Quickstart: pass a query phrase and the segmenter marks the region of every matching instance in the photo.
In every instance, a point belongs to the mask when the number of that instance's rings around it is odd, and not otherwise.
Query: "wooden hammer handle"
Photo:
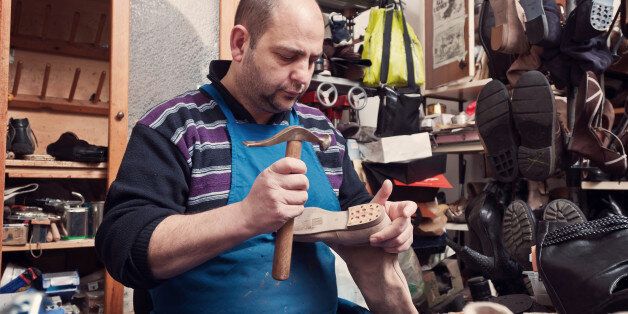
[[[273,263],[272,275],[275,280],[283,281],[289,278],[291,263],[293,236],[293,229],[294,219],[291,219],[277,231]],[[288,141],[286,151],[286,157],[290,157],[300,159],[302,145],[301,141]]]

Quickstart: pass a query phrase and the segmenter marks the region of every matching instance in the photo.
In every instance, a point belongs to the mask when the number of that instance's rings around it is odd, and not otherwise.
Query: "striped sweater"
[[[134,128],[117,177],[108,193],[105,208],[105,216],[96,236],[97,251],[111,275],[125,285],[136,288],[150,288],[160,283],[152,277],[147,260],[147,254],[150,237],[158,224],[169,215],[198,212],[226,205],[229,193],[231,176],[231,146],[226,126],[226,119],[216,102],[208,95],[198,90],[185,93],[155,107],[142,117]],[[319,110],[300,104],[295,104],[300,124],[315,133],[332,135],[332,146],[324,152],[313,146],[333,189],[337,193],[342,208],[371,201],[370,197],[357,177],[345,150],[345,140]],[[248,121],[243,107],[218,83],[219,90],[239,122]],[[275,119],[274,123],[287,124],[287,114]]]

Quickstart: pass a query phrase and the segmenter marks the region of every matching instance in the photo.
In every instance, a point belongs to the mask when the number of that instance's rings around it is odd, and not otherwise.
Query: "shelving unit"
[[[9,178],[45,178],[54,179],[107,179],[107,163],[95,163],[95,164],[76,162],[62,161],[42,161],[20,160],[14,159],[12,160],[6,160],[5,166],[6,166],[5,172]]]
[[[430,90],[425,90],[423,94],[427,98],[431,98],[461,102],[475,100],[479,94],[481,90],[491,79],[487,79],[479,80],[456,84],[449,85]]]
[[[613,181],[595,182],[583,181],[581,184],[581,188],[584,190],[628,190],[628,181],[621,181],[623,182]]]
[[[89,163],[43,160],[6,159],[6,154],[0,154],[0,189],[4,190],[6,184],[20,184],[24,182],[37,182],[41,187],[47,185],[49,190],[63,194],[65,188],[96,187],[92,201],[102,200],[104,193],[103,187],[110,185],[117,173],[126,147],[128,127],[127,115],[128,109],[129,38],[130,0],[106,0],[92,1],[70,0],[0,0],[0,119],[6,125],[0,136],[0,147],[5,147],[8,118],[27,119],[36,139],[35,155],[45,154],[47,145],[56,141],[65,132],[73,132],[81,139],[95,145],[108,146],[108,162]],[[14,246],[0,246],[0,263],[22,258],[25,251],[55,251],[28,262],[42,266],[52,272],[74,269],[103,269],[97,260],[93,238]],[[115,281],[107,274],[105,280],[104,313],[123,313],[123,286]],[[58,258],[67,258],[67,262],[57,264]]]
[[[53,242],[37,244],[30,244],[19,246],[2,246],[2,252],[10,252],[27,251],[31,250],[35,251],[42,250],[52,250],[65,249],[86,248],[90,248],[94,247],[94,239],[84,239],[82,240],[72,240]]]
[[[482,145],[478,140],[473,142],[467,142],[447,144],[440,144],[436,147],[432,149],[432,153],[455,153],[459,154],[470,153],[481,153],[485,151]]]

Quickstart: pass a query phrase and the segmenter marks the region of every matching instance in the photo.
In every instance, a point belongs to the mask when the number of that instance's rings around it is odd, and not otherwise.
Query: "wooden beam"
[[[49,38],[43,39],[36,36],[22,35],[13,35],[11,38],[11,47],[17,49],[55,54],[67,56],[93,59],[107,61],[109,60],[109,49],[101,47],[100,45],[96,46],[91,43],[71,43],[67,41]]]
[[[128,136],[128,111],[129,55],[130,32],[129,28],[130,18],[130,0],[111,0],[111,49],[110,62],[111,68],[109,72],[110,92],[109,133],[109,150],[108,187],[114,181],[121,163],[126,147]],[[114,279],[106,272],[105,285],[105,314],[118,314],[123,312],[123,301],[124,287]]]
[[[4,135],[0,137],[0,147],[5,148],[6,146],[6,135],[7,115],[7,108],[9,85],[9,48],[11,21],[11,5],[12,1],[2,0],[0,3],[0,121],[5,129]],[[5,176],[5,167],[0,167],[0,191],[4,196]],[[0,164],[4,165],[6,158],[6,153],[0,153]],[[0,212],[0,221],[3,220],[3,212]],[[0,254],[0,266],[2,261],[2,254]],[[0,251],[2,247],[2,243],[0,241]]]
[[[74,100],[71,102],[64,98],[48,97],[42,100],[39,96],[25,95],[15,95],[12,100],[8,102],[10,108],[44,109],[47,109],[55,111],[68,112],[72,112],[105,116],[109,114],[109,105],[105,102],[100,102],[94,103],[87,100]]]

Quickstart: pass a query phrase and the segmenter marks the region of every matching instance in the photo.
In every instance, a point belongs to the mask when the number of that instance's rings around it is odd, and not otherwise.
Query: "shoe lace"
[[[577,239],[592,239],[619,230],[628,229],[628,217],[622,216],[610,216],[601,219],[565,226],[555,230],[547,234],[542,243],[542,247],[550,246]]]

